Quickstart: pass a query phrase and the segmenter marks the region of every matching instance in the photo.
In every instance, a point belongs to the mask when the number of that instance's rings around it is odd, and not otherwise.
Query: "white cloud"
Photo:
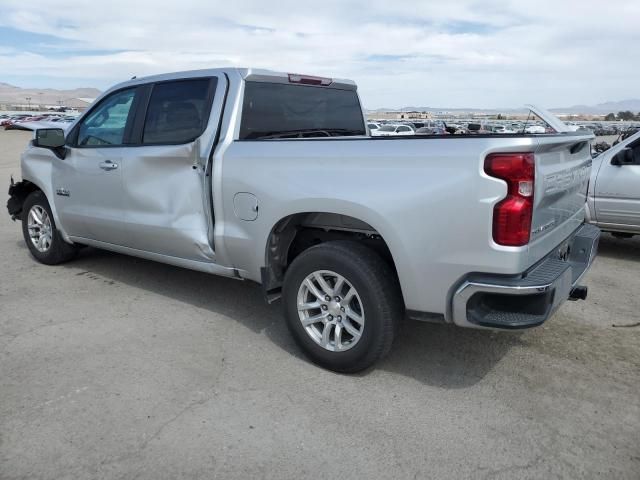
[[[4,0],[0,8],[0,25],[53,36],[65,42],[50,49],[56,56],[14,45],[0,45],[0,71],[16,76],[32,76],[68,79],[69,87],[81,83],[103,87],[131,76],[178,70],[225,66],[252,66],[355,79],[366,107],[414,105],[447,106],[517,106],[530,101],[555,106],[638,97],[637,80],[640,69],[634,59],[639,40],[640,4],[623,0],[606,2],[537,0],[533,2],[486,0],[460,0],[446,3],[417,0],[412,2],[324,0],[320,2],[238,0],[230,2],[208,0],[158,1],[113,0],[101,3],[78,0]],[[64,49],[74,52],[64,56]]]

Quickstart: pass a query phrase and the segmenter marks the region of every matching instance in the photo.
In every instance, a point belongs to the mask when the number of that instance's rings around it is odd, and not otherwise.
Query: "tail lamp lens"
[[[493,224],[493,239],[498,244],[508,246],[522,246],[529,243],[533,211],[535,171],[534,155],[530,153],[499,153],[486,156],[484,168],[487,175],[503,180],[507,183],[507,196],[494,207]]]

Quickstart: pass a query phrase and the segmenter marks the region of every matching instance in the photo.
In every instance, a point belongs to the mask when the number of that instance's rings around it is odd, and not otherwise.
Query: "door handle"
[[[102,169],[106,171],[113,170],[118,168],[118,164],[111,161],[111,160],[107,160],[105,161],[100,163],[99,166]]]

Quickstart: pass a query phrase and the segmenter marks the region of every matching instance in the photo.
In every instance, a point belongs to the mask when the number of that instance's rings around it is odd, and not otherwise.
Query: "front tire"
[[[22,222],[23,237],[28,248],[35,259],[44,264],[53,265],[65,262],[73,258],[77,252],[77,247],[64,241],[56,226],[49,204],[43,192],[35,191],[27,196],[23,205]]]
[[[296,257],[286,273],[283,288],[283,300],[287,325],[298,345],[312,361],[325,368],[342,373],[352,373],[366,369],[383,357],[389,352],[403,314],[403,303],[395,272],[375,251],[356,242],[346,241],[335,241],[325,243],[309,248]]]

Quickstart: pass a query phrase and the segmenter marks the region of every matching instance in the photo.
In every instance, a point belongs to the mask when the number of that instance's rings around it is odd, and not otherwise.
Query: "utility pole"
[[[31,101],[32,97],[25,97],[28,103],[28,110],[31,110]]]

